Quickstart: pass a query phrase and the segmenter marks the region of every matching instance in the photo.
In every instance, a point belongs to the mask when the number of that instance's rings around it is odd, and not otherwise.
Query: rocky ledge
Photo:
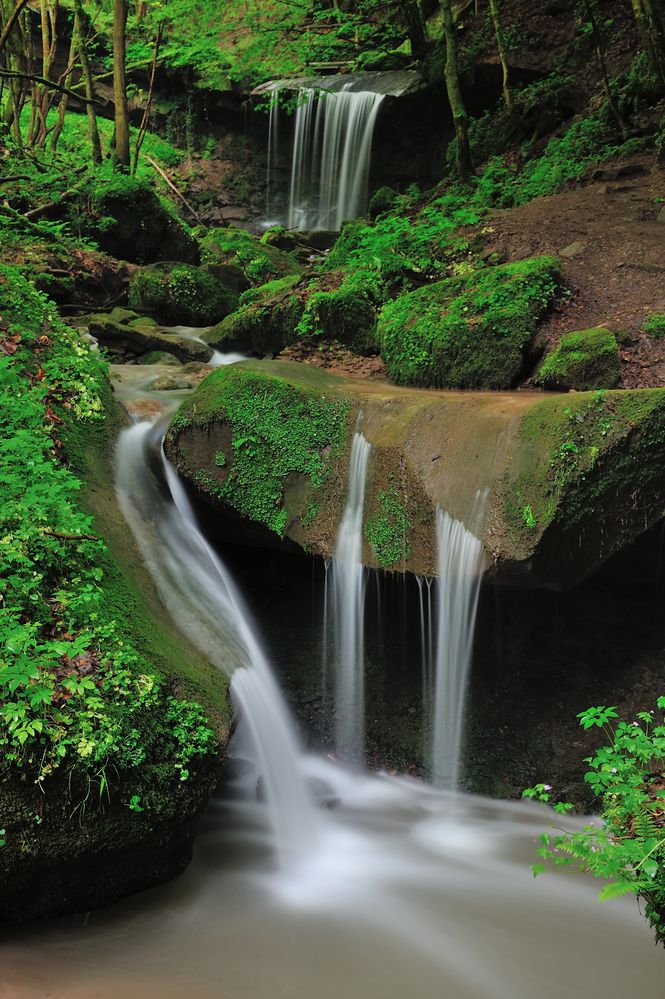
[[[665,498],[665,389],[567,393],[468,393],[410,389],[336,376],[293,362],[250,361],[215,371],[178,410],[165,440],[168,456],[202,499],[227,515],[217,519],[248,540],[291,544],[324,557],[331,556],[346,496],[349,450],[353,429],[359,427],[372,445],[365,504],[363,560],[369,566],[432,575],[436,572],[433,537],[436,506],[470,526],[477,493],[488,491],[484,532],[488,572],[500,581],[565,588],[573,586],[663,517]]]

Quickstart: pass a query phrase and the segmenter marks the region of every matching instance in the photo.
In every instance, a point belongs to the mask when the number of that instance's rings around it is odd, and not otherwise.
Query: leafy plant
[[[607,882],[599,895],[602,900],[632,892],[646,901],[646,913],[660,942],[665,944],[665,726],[664,721],[665,697],[658,697],[656,710],[639,712],[635,720],[621,721],[615,707],[597,706],[581,712],[577,716],[585,731],[600,729],[606,736],[606,743],[584,760],[589,768],[584,778],[601,802],[601,822],[588,824],[581,831],[542,835],[538,853],[543,860],[562,866],[575,866]],[[523,791],[524,796],[547,802],[551,800],[553,788],[545,783]],[[559,802],[554,806],[557,813],[572,811],[572,805]],[[533,873],[542,873],[544,865],[536,864]]]

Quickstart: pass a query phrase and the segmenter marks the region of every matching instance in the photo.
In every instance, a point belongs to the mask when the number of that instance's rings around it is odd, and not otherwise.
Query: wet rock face
[[[275,401],[287,386],[327,403],[342,400],[347,410],[344,448],[320,451],[322,473],[315,485],[295,468],[277,480],[268,523],[275,543],[287,538],[306,550],[327,558],[332,554],[347,487],[348,449],[360,413],[362,430],[372,446],[365,503],[363,560],[367,565],[432,576],[436,573],[434,521],[437,506],[468,525],[479,492],[489,491],[484,535],[490,576],[500,581],[559,588],[571,588],[662,517],[665,493],[665,389],[567,394],[432,392],[351,380],[290,362],[245,362],[206,380],[176,415],[167,438],[167,452],[179,471],[208,503],[234,513],[236,535],[255,532],[256,515],[241,493],[219,484],[240,473],[236,448],[263,448],[263,430],[249,411],[230,404],[238,395],[239,383],[253,375],[259,377],[262,398]],[[292,447],[286,421],[277,421],[283,449]]]

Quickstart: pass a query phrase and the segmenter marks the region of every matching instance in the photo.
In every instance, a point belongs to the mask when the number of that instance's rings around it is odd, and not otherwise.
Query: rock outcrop
[[[662,518],[665,501],[665,389],[544,395],[537,393],[459,393],[409,389],[352,380],[293,363],[255,361],[215,371],[181,407],[167,435],[166,451],[180,472],[208,503],[236,516],[232,529],[260,541],[287,541],[327,558],[331,555],[346,494],[348,451],[353,428],[358,424],[372,445],[365,509],[365,564],[428,575],[435,574],[434,516],[437,505],[468,524],[478,491],[489,491],[484,539],[488,554],[488,572],[502,581],[568,588],[591,574],[600,564]],[[277,461],[285,453],[294,460]]]

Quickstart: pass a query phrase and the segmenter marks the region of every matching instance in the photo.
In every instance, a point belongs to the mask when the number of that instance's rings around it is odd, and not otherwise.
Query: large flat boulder
[[[346,495],[350,439],[358,421],[372,448],[365,504],[363,561],[370,566],[434,575],[436,571],[435,512],[437,505],[470,526],[478,492],[488,491],[484,536],[490,573],[501,580],[565,588],[587,577],[604,561],[662,518],[665,500],[665,389],[543,395],[539,393],[467,393],[410,389],[336,376],[294,362],[250,361],[213,372],[177,412],[167,436],[166,450],[181,474],[207,502],[234,518],[234,537],[244,532],[260,543],[283,539],[324,557],[331,556]]]

